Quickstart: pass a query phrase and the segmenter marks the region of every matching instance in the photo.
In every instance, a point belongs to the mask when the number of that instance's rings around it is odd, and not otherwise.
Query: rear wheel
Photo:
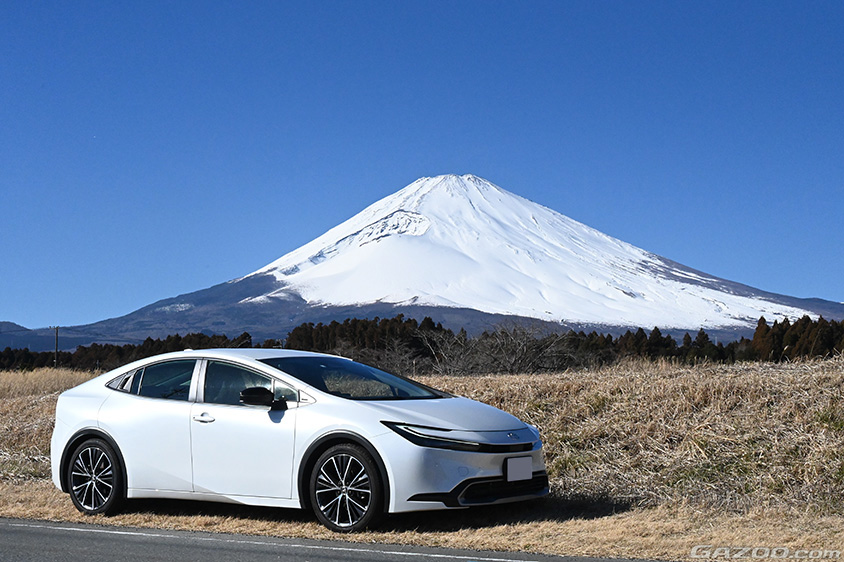
[[[377,521],[382,514],[383,492],[381,480],[376,466],[370,455],[361,446],[350,444],[340,444],[327,449],[318,459],[311,474],[309,488],[311,504],[317,519],[328,528],[336,532],[353,532],[363,529]]]
[[[74,505],[80,512],[91,515],[115,513],[124,499],[123,480],[118,457],[112,447],[106,442],[100,439],[89,439],[77,447],[71,456],[67,474],[70,495]]]

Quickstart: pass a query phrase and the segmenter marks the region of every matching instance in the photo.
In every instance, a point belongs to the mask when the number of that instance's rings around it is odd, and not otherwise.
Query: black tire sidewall
[[[377,466],[369,453],[360,446],[353,444],[339,444],[331,447],[321,454],[314,465],[309,478],[308,490],[310,503],[313,511],[319,522],[332,531],[343,533],[357,532],[375,524],[382,517],[384,508],[383,503],[384,494],[382,480]],[[340,454],[346,454],[355,458],[365,467],[371,483],[371,495],[369,507],[363,517],[354,525],[347,527],[339,527],[325,517],[319,508],[316,496],[316,484],[320,468],[330,457]]]
[[[104,440],[97,438],[88,439],[74,449],[67,466],[67,479],[68,487],[72,501],[77,510],[87,515],[106,514],[113,514],[119,509],[125,497],[125,493],[121,460],[111,445]],[[103,451],[107,456],[112,466],[113,476],[113,487],[111,495],[102,506],[95,510],[91,510],[82,506],[71,489],[73,480],[72,475],[74,463],[81,451],[90,447],[95,447]]]

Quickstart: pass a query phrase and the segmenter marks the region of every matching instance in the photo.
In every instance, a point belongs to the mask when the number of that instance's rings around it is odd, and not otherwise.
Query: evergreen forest
[[[844,321],[814,320],[806,316],[792,323],[788,320],[769,324],[764,317],[759,319],[752,339],[743,338],[727,343],[713,342],[703,328],[693,335],[686,332],[679,342],[656,327],[648,332],[641,328],[616,336],[594,332],[549,333],[546,329],[523,324],[502,325],[471,338],[464,330],[455,332],[427,317],[420,321],[400,315],[387,319],[347,319],[343,322],[305,323],[293,329],[283,338],[254,342],[248,332],[235,337],[199,333],[169,336],[163,339],[148,338],[139,345],[92,344],[78,347],[75,351],[43,352],[7,348],[0,352],[0,370],[25,370],[54,365],[88,371],[108,371],[135,360],[166,352],[190,349],[254,347],[306,350],[337,354],[407,376],[422,374],[535,373],[604,365],[628,358],[660,359],[689,364],[702,362],[729,363],[748,361],[780,362],[840,355],[844,349]]]

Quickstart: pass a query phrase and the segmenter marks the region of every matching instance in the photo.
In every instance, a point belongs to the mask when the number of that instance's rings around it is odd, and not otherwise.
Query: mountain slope
[[[813,313],[809,310],[771,299],[764,293],[698,272],[613,238],[547,208],[506,191],[477,176],[446,176],[419,179],[395,194],[381,200],[315,240],[248,276],[273,275],[280,288],[254,297],[245,302],[266,302],[295,293],[311,304],[342,306],[378,303],[470,308],[488,313],[529,317],[547,321],[616,326],[660,326],[666,328],[731,328],[754,324],[761,314],[773,320]]]
[[[176,333],[201,332],[224,333],[233,337],[247,330],[257,339],[284,338],[289,330],[304,322],[326,322],[353,317],[431,316],[449,327],[476,333],[509,319],[532,318],[552,327],[619,332],[632,327],[658,327],[675,333],[703,328],[726,337],[751,334],[760,315],[771,321],[821,315],[833,319],[844,319],[844,305],[818,299],[801,299],[773,294],[702,273],[609,236],[475,176],[449,175],[420,179],[376,203],[307,244],[244,277],[195,292],[159,301],[122,317],[62,330],[65,341],[74,345],[95,341],[129,342]],[[32,335],[49,336],[45,330],[37,330]]]

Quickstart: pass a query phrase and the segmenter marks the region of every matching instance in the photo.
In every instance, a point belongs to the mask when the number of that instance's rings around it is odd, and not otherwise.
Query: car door
[[[126,463],[127,473],[127,487],[131,490],[148,490],[172,492],[190,492],[192,488],[190,421],[191,404],[189,400],[195,390],[192,384],[197,365],[196,359],[160,362],[139,369],[126,379],[126,386],[111,394],[99,411],[99,422],[102,428],[112,436],[118,445]]]
[[[296,393],[271,377],[229,362],[207,360],[205,364],[199,400],[191,408],[191,432],[194,492],[211,493],[222,495],[279,498],[291,498],[296,409]],[[277,398],[284,396],[289,399],[290,409],[282,411],[272,411],[266,406],[249,406],[239,403],[240,390],[259,386],[274,390]]]

